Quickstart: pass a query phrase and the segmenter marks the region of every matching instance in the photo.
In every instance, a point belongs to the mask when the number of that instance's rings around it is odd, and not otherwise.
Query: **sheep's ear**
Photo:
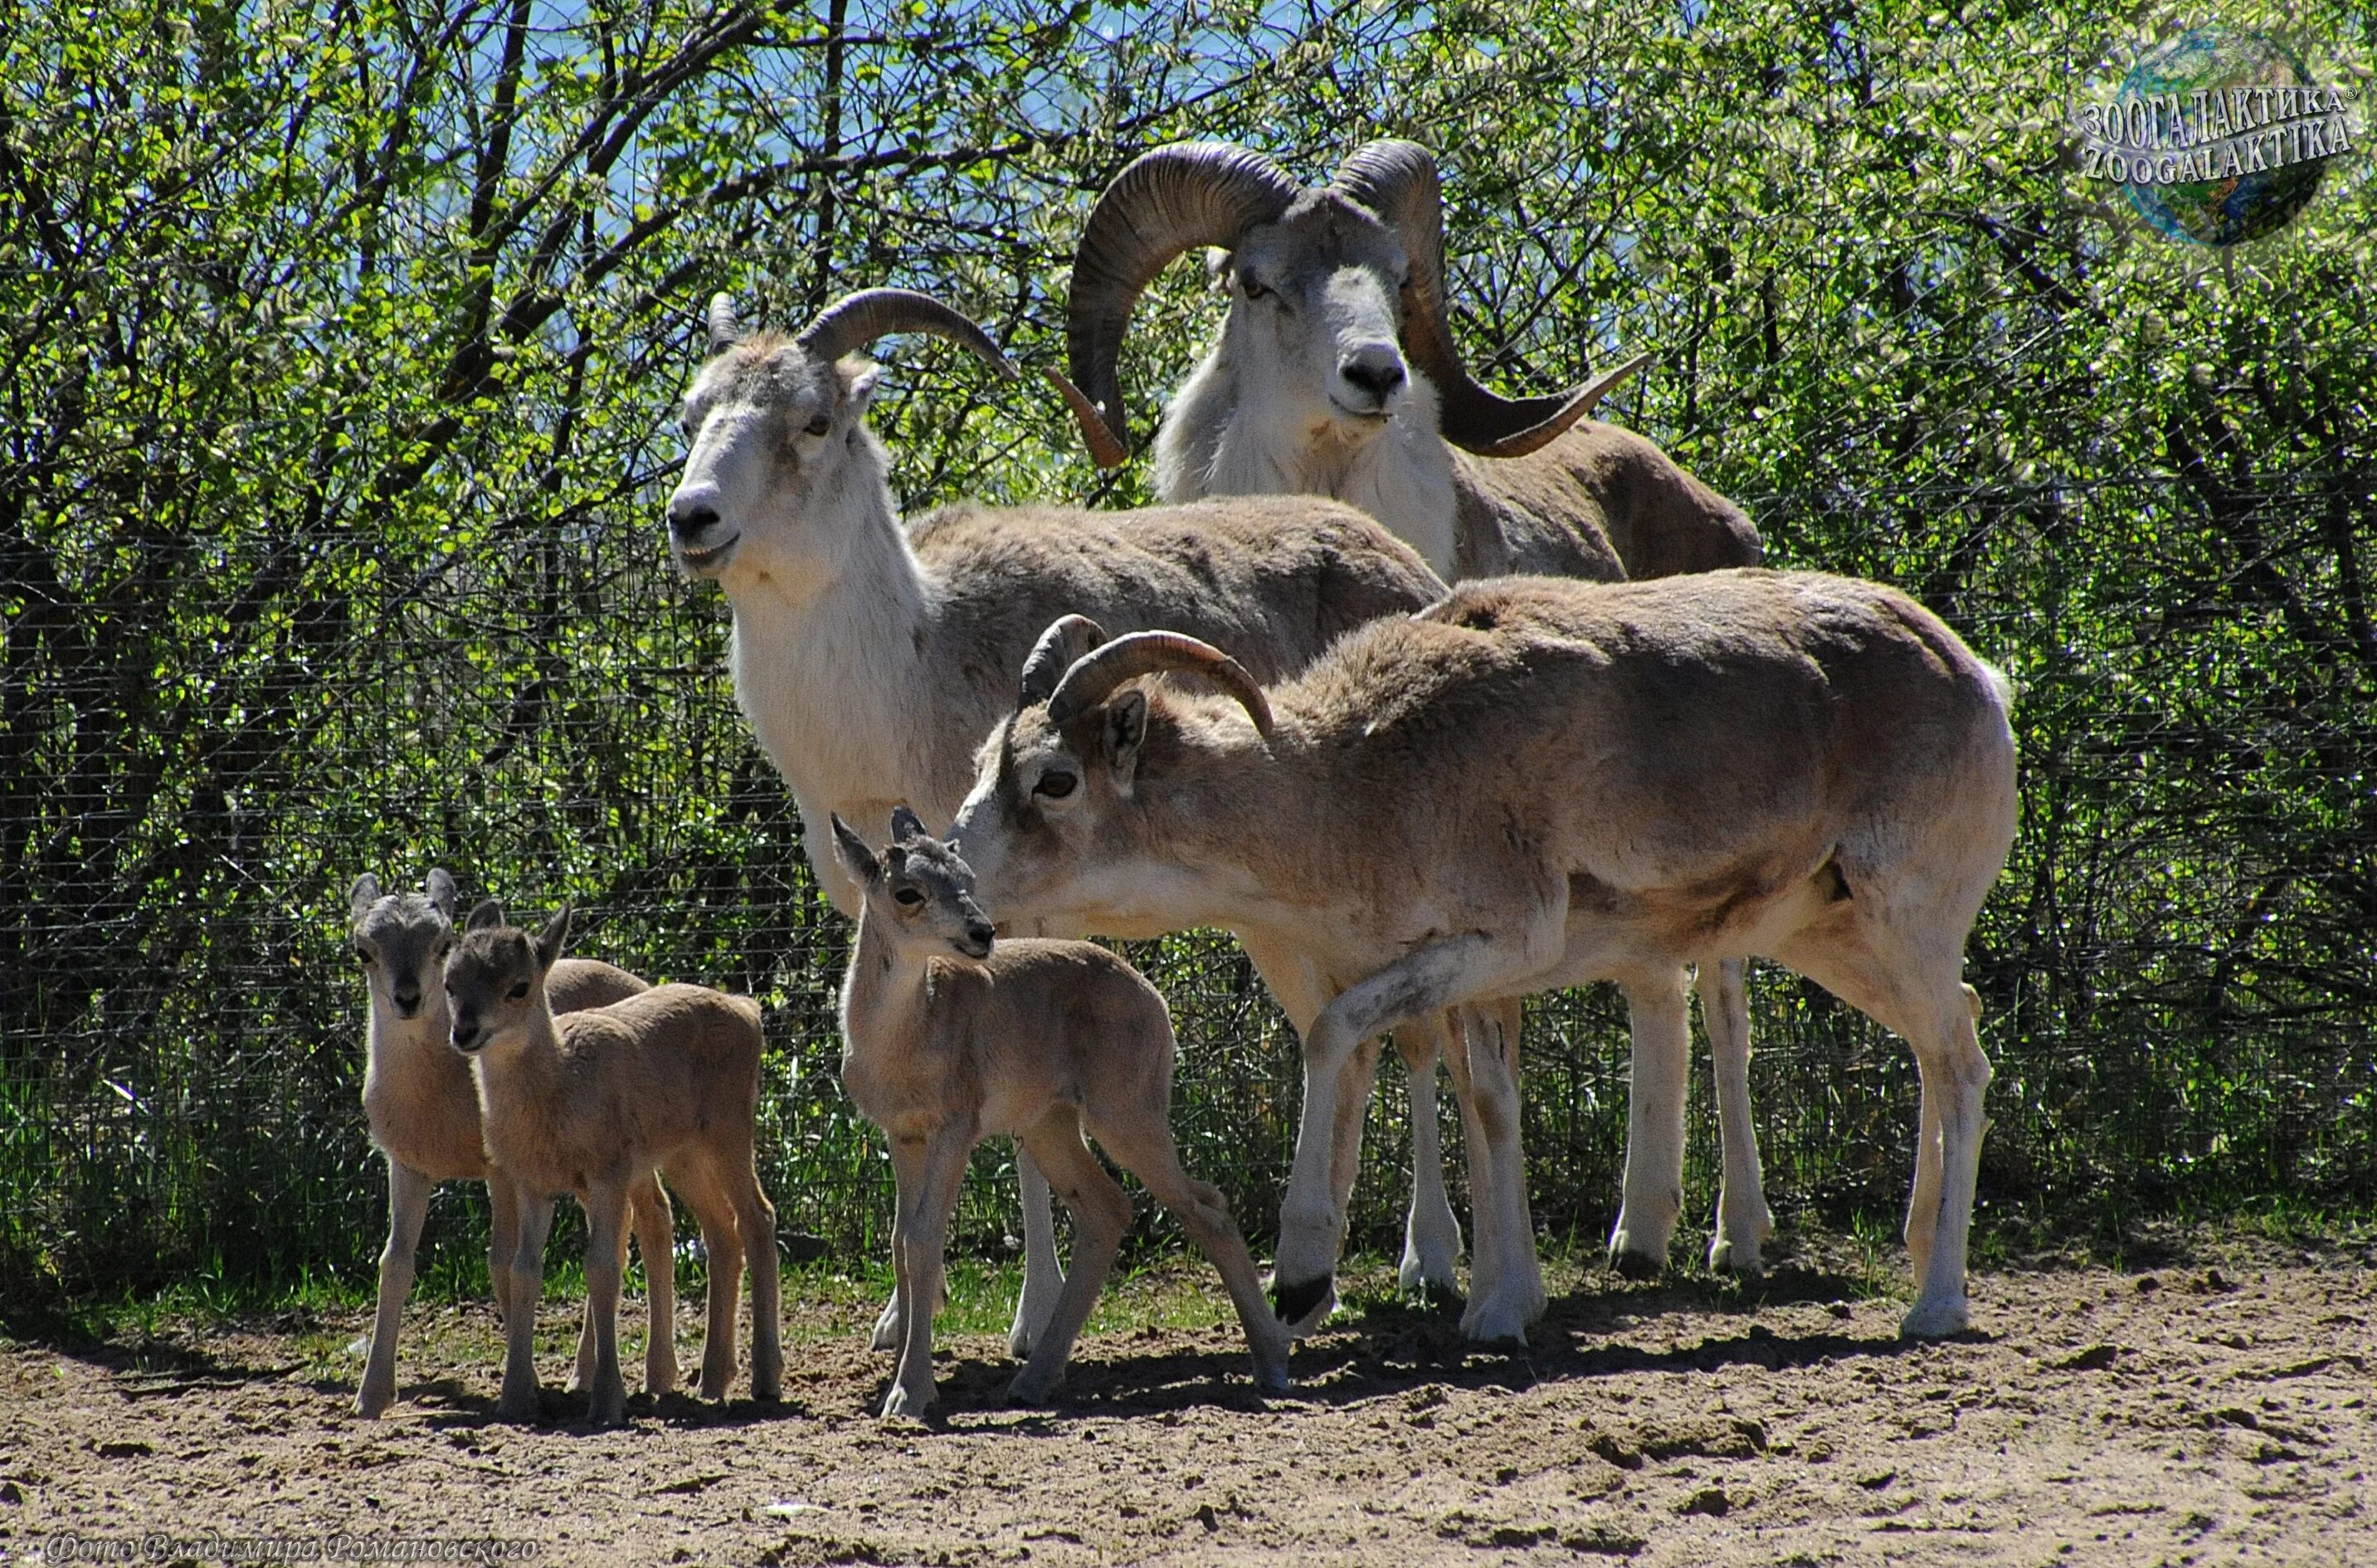
[[[863,887],[872,885],[878,877],[878,868],[874,855],[863,839],[837,813],[830,815],[837,860],[848,875]]]
[[[883,367],[869,361],[846,360],[835,368],[842,385],[843,406],[839,416],[844,425],[854,427],[865,419],[880,384]]]
[[[458,903],[458,893],[454,880],[448,871],[442,868],[435,868],[428,875],[424,884],[424,891],[430,904],[450,921]]]
[[[927,838],[931,835],[919,817],[907,806],[903,804],[893,808],[890,818],[891,841],[895,843],[915,838]]]
[[[1119,692],[1106,703],[1101,721],[1101,731],[1115,787],[1126,799],[1131,795],[1147,727],[1147,698],[1143,689],[1135,686]]]
[[[504,922],[503,911],[499,903],[492,899],[483,901],[472,909],[465,923],[465,931],[472,931],[500,927]]]
[[[351,888],[351,920],[360,920],[380,895],[379,886],[375,876],[367,873],[358,877]]]
[[[534,944],[539,969],[548,971],[562,954],[569,934],[573,912],[571,904],[566,901],[534,940]]]
[[[733,346],[743,335],[731,296],[722,292],[714,294],[709,304],[706,319],[708,353],[714,355]]]

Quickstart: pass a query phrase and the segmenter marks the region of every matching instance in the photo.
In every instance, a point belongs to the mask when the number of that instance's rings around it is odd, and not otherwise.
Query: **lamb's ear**
[[[837,860],[848,875],[863,887],[872,885],[878,877],[878,868],[875,857],[866,842],[835,812],[830,815]]]
[[[1147,699],[1144,689],[1135,685],[1117,693],[1105,705],[1101,721],[1101,731],[1109,768],[1117,792],[1127,798],[1131,796],[1147,727]]]
[[[465,931],[472,931],[496,928],[504,924],[504,915],[500,904],[492,898],[483,901],[472,909],[465,923]]]
[[[743,334],[731,296],[723,292],[713,294],[709,305],[706,319],[708,353],[714,355],[732,346]]]
[[[424,892],[430,903],[450,921],[458,902],[458,892],[454,880],[448,871],[442,868],[434,868],[424,882]]]
[[[380,897],[380,889],[376,877],[367,873],[358,877],[351,888],[351,920],[359,920]]]
[[[841,423],[853,429],[864,421],[880,384],[883,367],[870,361],[853,358],[843,361],[835,367],[842,387],[842,406],[837,416]]]
[[[903,804],[893,808],[890,818],[891,841],[895,843],[915,838],[930,838],[931,834],[920,819],[908,806]]]
[[[573,912],[571,904],[566,901],[534,940],[535,951],[540,970],[549,970],[562,954],[569,934]]]

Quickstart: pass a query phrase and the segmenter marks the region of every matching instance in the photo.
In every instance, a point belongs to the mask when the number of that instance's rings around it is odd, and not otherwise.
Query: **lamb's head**
[[[533,1014],[544,1005],[544,977],[561,955],[568,936],[572,912],[567,904],[534,935],[506,922],[500,904],[490,899],[474,907],[465,924],[461,937],[447,959],[443,976],[451,1019],[451,1043],[467,1057],[500,1046],[517,1046],[524,1040]]]
[[[400,1020],[416,1018],[442,983],[440,968],[454,940],[451,919],[457,898],[454,880],[443,868],[431,870],[421,893],[400,891],[383,895],[376,876],[361,875],[352,887],[350,935],[353,952],[375,994]]]
[[[914,812],[902,805],[891,814],[891,840],[879,856],[837,813],[830,818],[838,860],[862,892],[870,926],[899,949],[926,948],[933,956],[950,953],[973,962],[986,959],[991,952],[995,928],[973,899],[974,875],[953,844],[934,838]]]
[[[918,330],[958,341],[1011,379],[1017,370],[976,324],[932,296],[905,290],[876,289],[854,293],[829,306],[795,336],[770,330],[745,333],[726,295],[714,297],[708,317],[710,355],[685,399],[680,415],[689,454],[667,510],[672,553],[689,575],[728,581],[747,573],[801,583],[830,570],[845,545],[851,505],[889,507],[886,454],[863,422],[879,382],[880,368],[856,355],[879,336]]]
[[[1143,770],[1163,767],[1180,744],[1184,717],[1178,697],[1136,679],[1171,670],[1210,680],[1240,705],[1260,736],[1272,736],[1272,713],[1262,688],[1235,659],[1204,642],[1170,631],[1145,631],[1110,640],[1087,617],[1068,615],[1045,630],[1024,664],[1016,710],[991,733],[978,755],[976,780],[950,832],[977,873],[983,904],[1003,924],[1033,919],[1061,928],[1093,930],[1129,927],[1166,913],[1171,868],[1164,849],[1144,829],[1140,787]]]
[[[1354,445],[1376,436],[1417,390],[1414,369],[1436,396],[1432,413],[1445,439],[1482,454],[1520,455],[1551,440],[1581,418],[1625,369],[1559,396],[1506,401],[1472,380],[1459,361],[1445,317],[1440,188],[1433,156],[1410,141],[1376,141],[1355,151],[1324,187],[1305,188],[1262,155],[1227,144],[1177,144],[1142,154],[1117,175],[1093,209],[1076,254],[1069,315],[1069,383],[1056,377],[1097,461],[1112,467],[1127,456],[1129,437],[1117,367],[1121,340],[1136,297],[1172,258],[1196,245],[1225,248],[1231,307],[1218,355],[1234,363],[1240,394],[1272,399],[1267,416],[1318,439]]]

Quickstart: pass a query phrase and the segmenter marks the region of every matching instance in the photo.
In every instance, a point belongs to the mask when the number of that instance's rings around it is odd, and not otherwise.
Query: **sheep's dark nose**
[[[718,524],[721,516],[714,507],[705,502],[698,502],[672,504],[669,513],[669,523],[673,534],[681,539],[698,539]]]
[[[451,1043],[456,1050],[467,1053],[474,1050],[479,1041],[480,1030],[475,1022],[467,1023],[458,1020],[451,1027]]]
[[[1376,406],[1383,407],[1404,381],[1406,373],[1401,356],[1389,345],[1374,345],[1347,355],[1340,362],[1339,372],[1348,383],[1368,393]]]
[[[392,990],[392,1000],[399,1016],[412,1018],[419,1011],[423,998],[421,990],[417,987],[409,989],[399,987]]]
[[[967,928],[967,934],[970,940],[977,945],[987,948],[995,938],[995,928],[988,921],[972,922]]]

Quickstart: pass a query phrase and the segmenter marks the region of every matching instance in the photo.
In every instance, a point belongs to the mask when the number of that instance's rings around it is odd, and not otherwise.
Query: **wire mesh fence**
[[[1550,387],[1633,344],[1660,360],[1613,408],[1757,518],[1774,562],[1881,576],[1920,595],[2018,682],[2023,836],[1969,949],[1995,1065],[1982,1207],[2065,1223],[2252,1198],[2365,1205],[2377,1181],[2377,656],[2364,576],[2377,542],[2377,367],[2367,163],[2342,160],[2296,227],[2223,264],[2144,235],[2071,167],[2063,108],[2118,39],[2077,12],[1933,18],[1917,8],[1303,6],[1138,14],[976,6],[927,17],[832,6],[824,14],[454,6],[275,33],[268,18],[31,20],[2,56],[7,429],[0,467],[0,1266],[75,1292],[150,1287],[201,1270],[269,1282],[362,1275],[376,1250],[385,1188],[360,1115],[364,984],[344,955],[345,888],[359,871],[414,886],[433,864],[525,911],[578,902],[583,953],[759,995],[769,1010],[762,1169],[787,1229],[879,1252],[889,1167],[838,1089],[834,999],[849,932],[814,892],[791,802],[732,701],[722,602],[669,571],[657,511],[680,447],[664,428],[713,286],[781,320],[849,286],[923,285],[965,304],[1027,363],[1059,358],[1065,261],[1090,195],[1137,149],[1184,135],[1245,140],[1313,179],[1367,135],[1415,135],[1445,162],[1457,331],[1487,373]],[[1754,1092],[1776,1204],[1844,1221],[1903,1203],[1915,1126],[1913,1063],[1900,1044],[1791,976],[1753,971]],[[1183,1044],[1175,1105],[1185,1161],[1264,1234],[1284,1181],[1299,1092],[1293,1036],[1227,940],[1197,933],[1130,948],[1171,1003]],[[1061,414],[927,347],[899,350],[878,413],[905,502],[1069,496],[1130,503],[1141,479],[1094,476]],[[1614,1213],[1628,1072],[1622,1006],[1596,988],[1535,1003],[1524,1048],[1529,1184],[1547,1229],[1591,1238]],[[1219,320],[1188,262],[1141,306],[1123,368],[1141,428]],[[1362,1244],[1395,1239],[1409,1142],[1390,1066],[1353,1220]],[[461,1282],[475,1269],[479,1198],[441,1194],[427,1270]],[[1014,1225],[992,1146],[962,1213],[960,1245],[995,1252]],[[2377,24],[2341,9],[2312,19],[2357,80]],[[1693,1209],[1714,1196],[1705,1090],[1692,1113]]]

